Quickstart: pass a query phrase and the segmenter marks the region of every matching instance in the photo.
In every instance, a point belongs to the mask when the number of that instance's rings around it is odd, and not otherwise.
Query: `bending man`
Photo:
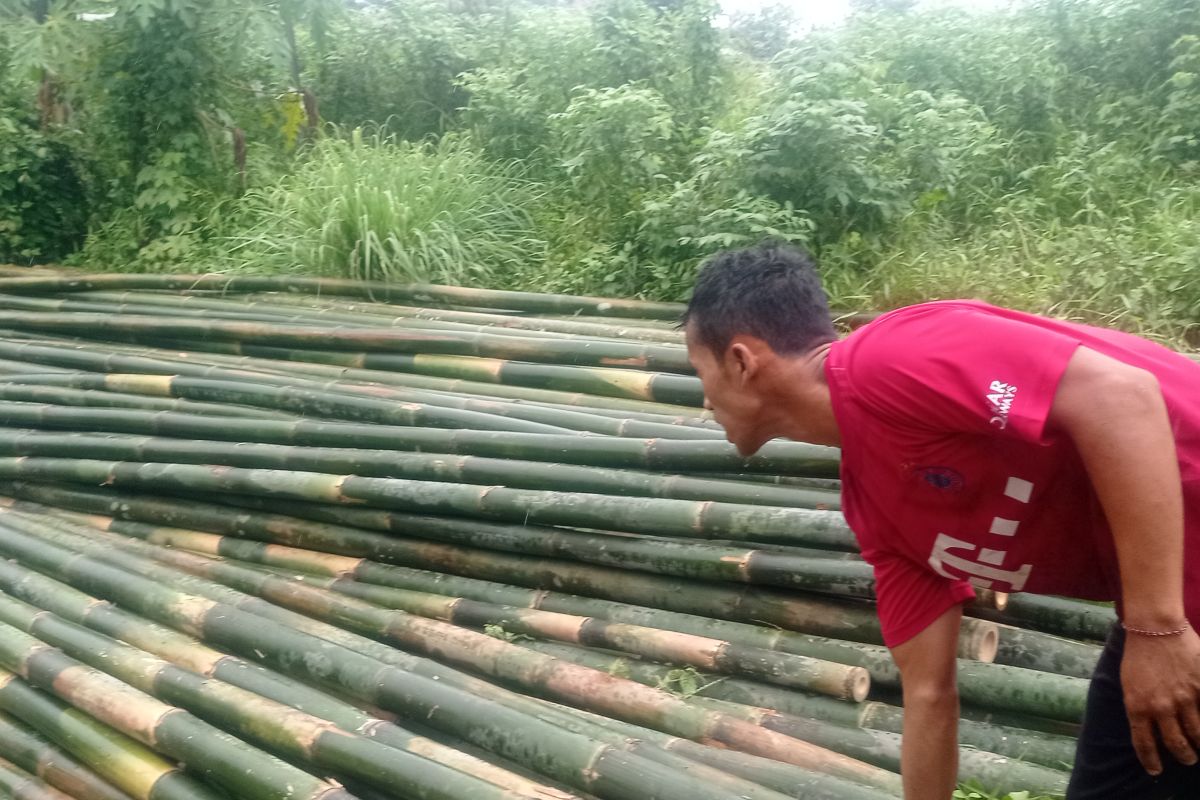
[[[1034,316],[970,301],[931,302],[890,312],[839,342],[815,268],[804,254],[784,247],[765,246],[717,255],[701,271],[685,320],[689,355],[703,383],[707,402],[732,443],[746,456],[776,437],[841,447],[843,511],[875,573],[878,607],[885,638],[902,673],[906,727],[902,761],[907,800],[947,800],[954,789],[957,768],[955,658],[962,603],[973,597],[973,586],[1117,601],[1121,623],[1111,634],[1093,680],[1068,800],[1132,800],[1200,797],[1200,640],[1189,621],[1200,623],[1200,363],[1132,335]]]

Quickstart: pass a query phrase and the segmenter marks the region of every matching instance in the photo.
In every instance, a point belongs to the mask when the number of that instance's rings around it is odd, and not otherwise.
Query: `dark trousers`
[[[1130,730],[1125,710],[1120,671],[1126,633],[1116,625],[1109,636],[1091,683],[1074,769],[1066,796],[1068,800],[1200,800],[1200,765],[1187,767],[1177,762],[1169,752],[1162,750],[1163,773],[1156,778],[1148,775],[1138,760],[1132,746]]]

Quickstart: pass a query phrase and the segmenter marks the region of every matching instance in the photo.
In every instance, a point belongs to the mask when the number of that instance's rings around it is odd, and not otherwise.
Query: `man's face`
[[[765,430],[765,405],[756,387],[759,383],[754,379],[762,365],[752,350],[736,342],[719,355],[696,340],[693,326],[689,324],[685,330],[689,358],[702,383],[705,397],[705,407],[712,410],[715,419],[724,429],[727,438],[744,457],[752,454],[774,435]]]

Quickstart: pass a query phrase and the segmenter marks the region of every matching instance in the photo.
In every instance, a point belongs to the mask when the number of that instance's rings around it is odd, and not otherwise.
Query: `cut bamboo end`
[[[975,605],[985,608],[988,608],[1002,611],[1007,607],[1009,595],[1003,592],[998,592],[986,589],[976,589],[976,598]]]
[[[856,703],[860,703],[864,701],[869,693],[871,683],[869,673],[865,668],[860,667],[851,670],[847,676],[846,683],[846,695]]]
[[[991,663],[996,659],[999,647],[999,626],[991,622],[970,618],[963,618],[959,641],[958,657],[987,663]]]

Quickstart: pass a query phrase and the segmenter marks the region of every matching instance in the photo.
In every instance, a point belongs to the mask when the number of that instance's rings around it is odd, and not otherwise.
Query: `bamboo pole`
[[[17,331],[4,331],[7,340],[0,339],[0,355],[10,355],[52,367],[41,371],[68,368],[99,372],[143,372],[149,374],[184,374],[199,377],[218,376],[221,370],[230,369],[245,374],[281,374],[311,376],[334,380],[345,380],[514,399],[536,400],[583,406],[601,405],[616,410],[640,411],[705,418],[706,412],[693,406],[674,405],[607,395],[559,391],[489,382],[481,382],[380,370],[371,370],[306,361],[282,360],[210,352],[196,353],[191,343],[181,343],[173,350],[164,349],[172,343],[161,342],[159,347],[131,346],[107,343],[102,351],[95,351],[96,343],[51,337],[25,338]],[[355,358],[333,359],[353,363]]]
[[[881,800],[885,797],[899,797],[899,780],[894,780],[885,786],[868,786],[816,773],[798,771],[790,765],[734,751],[720,749],[665,734],[651,729],[604,717],[584,711],[547,702],[547,706],[562,713],[560,717],[566,725],[576,720],[604,728],[628,739],[649,741],[672,753],[678,753],[695,762],[714,766],[722,770],[742,776],[799,800]]]
[[[829,510],[824,493],[756,486],[727,481],[522,460],[344,448],[325,448],[246,443],[231,449],[227,443],[203,440],[78,433],[73,434],[7,429],[0,429],[0,455],[66,458],[77,457],[167,463],[219,464],[249,468],[299,469],[373,477],[390,477],[522,488],[593,492],[600,494],[714,501]],[[569,541],[555,546],[568,552],[571,540],[580,540],[580,547],[606,548],[613,537],[592,537],[567,531],[543,529],[531,532],[524,527],[482,522],[477,529],[531,542],[548,553],[554,549],[539,537],[558,537]],[[777,552],[763,552],[759,564],[747,570],[728,570],[729,574],[744,571],[757,581],[792,586],[796,580],[787,572],[795,567]],[[808,550],[802,554],[820,556],[828,551]]]
[[[37,690],[7,670],[0,669],[0,709],[23,722],[73,755],[107,781],[136,800],[225,800],[223,795],[201,783],[148,747],[76,709]]]
[[[10,797],[16,800],[72,800],[71,796],[59,791],[49,784],[28,773],[9,761],[0,758],[0,796]]]
[[[76,625],[14,599],[0,596],[0,643],[4,642],[5,624],[26,633],[29,640],[38,640],[57,648],[71,658],[167,704],[207,719],[219,720],[223,728],[251,744],[313,771],[348,777],[382,791],[397,791],[414,800],[459,800],[466,796],[483,800],[527,800],[535,795],[505,790],[415,754],[387,746],[375,740],[341,731],[325,720],[225,682],[178,667],[141,650]],[[267,777],[277,789],[289,785],[290,776],[268,772]],[[235,783],[228,788],[247,791]],[[203,768],[207,761],[190,762]],[[303,792],[302,785],[290,784]]]
[[[515,710],[522,702],[481,681],[470,681],[427,662],[315,622],[265,603],[251,603],[257,614],[227,604],[184,594],[168,585],[196,586],[171,569],[161,571],[170,583],[141,576],[160,574],[149,562],[139,561],[135,573],[108,565],[107,561],[128,561],[113,551],[92,552],[98,560],[86,560],[49,544],[29,540],[23,533],[0,537],[0,548],[12,554],[19,547],[22,559],[69,577],[70,582],[176,627],[182,625],[201,630],[212,643],[358,697],[373,704],[411,716],[519,760],[539,772],[566,781],[607,800],[639,800],[649,794],[668,800],[728,800],[728,793],[630,752],[625,752]],[[257,612],[286,623],[265,628]],[[228,597],[236,593],[213,589],[218,596]],[[187,617],[179,618],[178,610],[188,608]],[[294,658],[302,650],[310,655],[304,659]],[[350,650],[337,641],[354,644]],[[320,638],[306,631],[321,631]],[[756,795],[771,800],[769,793]]]
[[[710,674],[695,674],[687,677],[696,684],[694,696],[712,698],[739,705],[770,709],[787,716],[823,721],[842,727],[863,727],[895,734],[903,733],[902,709],[877,701],[854,704],[762,683]],[[991,752],[1011,758],[1029,761],[1059,770],[1069,767],[1074,757],[1075,742],[1072,738],[964,719],[959,721],[959,740],[961,745]],[[653,686],[678,686],[682,677],[673,669],[657,664],[567,644],[524,640],[521,646],[580,663]]]
[[[574,800],[574,795],[515,774],[508,765],[501,765],[462,752],[463,743],[454,748],[405,730],[394,723],[380,719],[316,689],[241,658],[213,650],[191,636],[180,633],[103,602],[58,581],[9,562],[0,562],[0,585],[6,593],[68,620],[153,654],[183,668],[216,679],[329,720],[345,731],[366,736],[394,749],[421,756],[524,797],[534,797],[543,800]]]
[[[433,321],[453,322],[527,331],[539,331],[636,340],[672,344],[684,341],[681,331],[648,326],[637,320],[625,321],[611,318],[598,322],[589,322],[577,316],[566,318],[466,311],[449,309],[374,303],[367,303],[275,293],[260,294],[246,296],[247,301],[253,303],[259,302],[274,307],[304,308],[319,311],[324,308],[332,308],[353,313],[368,313]]]
[[[236,417],[258,419],[296,419],[292,415],[268,409],[252,408],[224,403],[207,403],[181,399],[150,396],[101,390],[82,390],[53,385],[49,383],[25,384],[20,382],[21,376],[15,374],[10,376],[14,381],[0,382],[0,400],[15,402],[72,406],[87,408],[118,408],[149,411],[172,411],[183,413],[222,417]]]
[[[1001,642],[996,659],[997,663],[1088,679],[1092,677],[1102,651],[1100,646],[1007,625],[1001,625]]]
[[[545,314],[585,314],[606,317],[629,317],[677,321],[683,312],[683,306],[678,304],[556,294],[544,294],[423,284],[408,284],[328,278],[306,278],[289,276],[168,275],[139,274],[98,274],[86,275],[0,278],[0,292],[19,294],[45,294],[105,290],[161,290],[212,291],[227,294],[274,291],[362,298],[387,302],[398,300],[426,304],[506,309]]]
[[[141,374],[90,376],[25,375],[6,377],[10,382],[49,385],[67,383],[102,390],[199,400],[203,402],[246,405],[313,416],[392,425],[452,428],[467,427],[482,430],[496,430],[535,433],[564,433],[569,429],[520,419],[503,417],[490,413],[408,402],[402,403],[271,382],[229,381]]]
[[[162,396],[220,403],[243,403],[273,408],[281,405],[310,415],[360,419],[362,400],[375,403],[374,409],[385,411],[387,403],[414,405],[508,418],[548,426],[540,432],[582,431],[617,436],[710,440],[724,440],[724,435],[718,430],[694,426],[684,426],[588,413],[582,409],[567,409],[489,399],[474,399],[448,393],[341,382],[319,383],[303,378],[280,375],[262,375],[232,380],[175,376],[112,373],[103,375],[77,373],[69,375],[24,374],[7,376],[11,384],[118,392],[130,395]],[[354,404],[354,413],[348,418],[339,404],[330,408],[330,403],[344,397]],[[263,395],[263,387],[278,387],[282,395]],[[383,422],[394,421],[384,416]]]
[[[371,478],[311,472],[250,469],[196,465],[18,457],[0,459],[0,477],[60,481],[99,485],[222,493],[230,492],[334,503],[368,503],[382,508],[460,516],[476,516],[505,521],[520,521],[693,538],[773,542],[853,551],[854,539],[839,514],[817,510],[651,498],[623,498],[583,492],[553,492],[396,479]]]
[[[37,687],[50,692],[81,711],[172,758],[185,763],[229,791],[246,800],[284,800],[291,798],[351,799],[350,795],[325,782],[253,747],[181,709],[158,701],[149,695],[42,644],[38,639],[0,622],[0,665]]]
[[[77,800],[130,800],[129,796],[113,786],[68,753],[6,714],[0,712],[0,756],[22,769]]]
[[[697,583],[558,561],[485,553],[451,545],[415,542],[354,528],[317,523],[286,516],[240,510],[234,515],[228,507],[174,499],[157,499],[110,491],[25,484],[0,485],[8,494],[93,514],[88,523],[136,535],[147,535],[134,523],[112,521],[112,516],[176,527],[188,527],[257,540],[225,545],[239,557],[327,575],[347,575],[379,585],[437,593],[457,593],[477,599],[579,615],[595,615],[622,622],[735,641],[753,646],[866,666],[894,686],[899,674],[883,649],[792,633],[788,628],[806,619],[805,600],[801,595],[710,583]],[[989,650],[970,648],[981,640],[967,629],[959,648],[965,657],[987,659]],[[370,589],[356,582],[329,585],[341,591]],[[288,503],[286,510],[303,513],[321,508]],[[370,526],[362,511],[354,510],[353,522]],[[62,513],[31,503],[33,513]],[[287,548],[302,548],[323,554],[309,557]],[[727,620],[762,622],[778,626],[773,628]],[[349,562],[331,555],[351,556]]]
[[[958,671],[960,693],[966,701],[993,708],[1014,709],[1022,713],[1036,713],[1068,720],[1079,720],[1086,692],[1086,681],[1011,667],[996,666],[991,670],[983,669],[986,665],[960,660]],[[887,686],[898,686],[899,674],[886,649],[882,647],[843,642],[794,633],[708,619],[651,611],[655,626],[682,632],[719,633],[729,640],[867,668],[872,678]],[[623,610],[609,606],[605,612],[611,617],[637,621],[647,618],[647,609],[628,607]]]
[[[215,419],[201,415],[158,412],[152,415],[121,409],[82,409],[0,402],[0,424],[18,427],[153,434],[183,438],[403,451],[420,450],[449,454],[513,459],[693,474],[735,465],[745,469],[773,472],[826,473],[837,469],[836,455],[827,449],[786,442],[770,443],[756,456],[743,458],[726,442],[654,439],[646,440],[567,434],[531,434],[509,431],[458,430],[397,425],[372,425],[305,419],[292,421]]]
[[[421,591],[377,587],[371,603],[479,630],[493,624],[513,633],[560,640],[634,653],[658,660],[686,664],[726,674],[753,676],[766,681],[859,701],[865,698],[870,684],[865,670],[695,635],[636,625],[616,623],[597,617],[585,617]],[[181,558],[175,561],[166,553],[159,553],[164,562],[196,574],[249,592],[255,586],[262,591],[272,589],[294,595],[294,583],[285,589],[287,582],[260,576],[233,562]],[[138,529],[132,534],[152,544],[185,549],[198,554],[216,554],[240,544],[215,535],[177,529]],[[314,553],[307,559],[311,564],[324,559],[328,568],[337,569],[338,563]],[[299,561],[302,552],[289,548],[282,558]]]
[[[973,607],[967,607],[968,613],[1002,623],[1036,630],[1055,635],[1094,641],[1104,641],[1117,619],[1115,612],[1112,607],[1066,598],[1021,593],[1011,595],[1003,612]]]
[[[336,325],[324,326],[153,315],[114,315],[106,313],[61,313],[0,310],[0,326],[21,330],[76,335],[91,339],[143,342],[167,339],[231,342],[274,347],[362,352],[467,356],[588,367],[613,367],[683,375],[694,374],[683,347],[647,344],[617,340],[594,340],[512,336],[478,333],[463,336],[455,333]]]

